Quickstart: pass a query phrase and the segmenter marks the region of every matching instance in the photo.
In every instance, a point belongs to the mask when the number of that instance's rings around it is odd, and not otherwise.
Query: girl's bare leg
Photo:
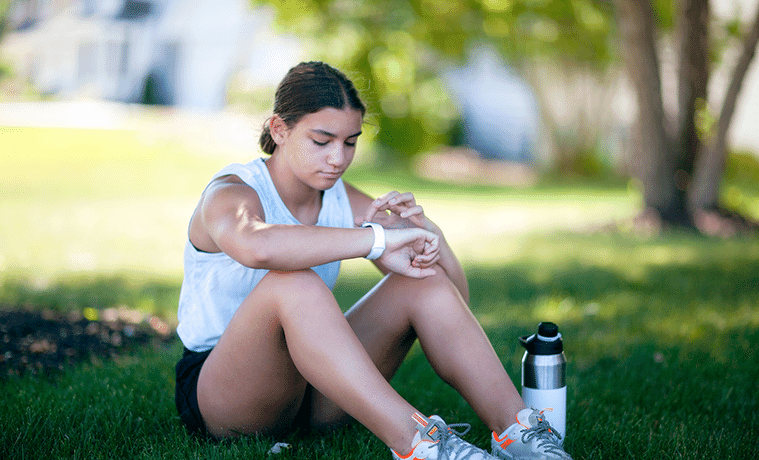
[[[286,429],[295,418],[303,402],[308,382],[374,433],[391,448],[403,452],[409,449],[416,425],[410,417],[416,410],[395,392],[369,356],[339,308],[329,289],[312,270],[285,273],[269,272],[239,308],[223,335],[203,366],[198,383],[198,403],[208,430],[216,436],[230,436],[240,433],[265,433]]]
[[[199,405],[209,430],[218,436],[228,436],[238,432],[271,432],[289,427],[302,405],[309,410],[311,424],[318,427],[332,426],[353,417],[369,429],[391,448],[399,452],[408,451],[415,428],[411,415],[415,410],[387,384],[417,337],[436,372],[462,394],[490,429],[500,433],[513,423],[513,417],[524,405],[483,331],[450,280],[443,274],[421,280],[395,275],[387,276],[343,317],[330,291],[312,271],[268,274],[240,308],[204,366],[198,385]],[[307,391],[311,399],[303,404]]]
[[[438,275],[420,280],[393,274],[387,276],[371,291],[346,313],[349,323],[381,373],[389,380],[398,368],[416,337],[436,373],[462,395],[491,430],[500,433],[513,424],[517,413],[525,407],[521,398],[478,322],[453,284],[442,270],[438,268]],[[312,406],[312,424],[326,424],[340,420],[342,413],[339,408],[318,392],[314,392]]]

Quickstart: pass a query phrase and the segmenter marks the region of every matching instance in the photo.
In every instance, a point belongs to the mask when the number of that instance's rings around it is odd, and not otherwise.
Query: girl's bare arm
[[[301,270],[333,261],[367,256],[374,242],[374,231],[369,228],[335,228],[305,225],[275,225],[266,223],[262,206],[256,191],[234,176],[215,181],[208,187],[202,196],[191,225],[190,239],[197,248],[209,252],[223,252],[246,267],[276,270]],[[438,237],[430,232],[388,231],[386,240],[387,248],[382,258],[393,261],[390,265],[394,271],[413,277],[428,276],[435,272],[424,266],[415,266],[411,263],[416,259],[428,261],[437,258]]]

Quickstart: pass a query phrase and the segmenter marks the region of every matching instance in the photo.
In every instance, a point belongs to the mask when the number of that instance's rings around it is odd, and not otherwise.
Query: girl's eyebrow
[[[337,135],[321,129],[316,128],[318,129],[311,129],[310,131],[314,133],[323,135],[329,137],[334,138],[338,137]],[[358,137],[358,136],[362,134],[362,130],[357,133],[347,137],[348,138]]]

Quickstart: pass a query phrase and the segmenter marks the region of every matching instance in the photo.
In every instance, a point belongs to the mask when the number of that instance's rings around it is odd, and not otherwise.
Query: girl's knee
[[[313,309],[322,306],[330,306],[336,303],[334,296],[329,288],[318,274],[311,269],[294,271],[269,271],[256,287],[259,293],[264,293],[272,304],[281,312],[285,310],[298,310],[301,306],[306,305]]]
[[[422,318],[428,315],[441,315],[449,317],[458,317],[462,314],[469,314],[469,307],[453,282],[442,269],[438,268],[436,275],[422,279],[399,279],[395,286],[397,294],[401,296],[401,303],[407,306],[410,317]]]
[[[260,282],[269,293],[280,293],[285,294],[289,297],[294,295],[307,296],[323,294],[326,292],[332,293],[318,274],[311,269],[306,270],[286,271],[280,271],[270,270]]]

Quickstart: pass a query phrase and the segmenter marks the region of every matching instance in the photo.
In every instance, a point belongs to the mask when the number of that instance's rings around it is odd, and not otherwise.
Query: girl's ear
[[[273,140],[277,145],[281,145],[284,141],[287,133],[289,129],[283,119],[279,116],[275,114],[270,118],[269,122],[270,134]]]

